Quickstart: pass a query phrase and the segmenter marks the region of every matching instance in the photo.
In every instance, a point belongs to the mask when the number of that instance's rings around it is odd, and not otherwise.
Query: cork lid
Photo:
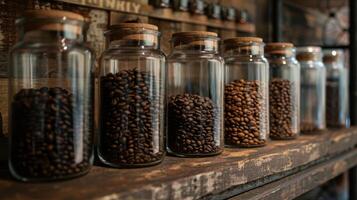
[[[15,22],[18,24],[24,24],[24,28],[25,32],[30,31],[44,30],[45,31],[61,31],[70,32],[78,35],[82,34],[83,26],[85,19],[82,15],[75,13],[67,11],[55,10],[29,10],[25,11],[22,17]],[[77,22],[68,22],[65,20],[74,20]]]
[[[67,11],[57,10],[28,10],[27,12],[26,10],[23,16],[23,17],[34,18],[48,18],[53,19],[64,18],[74,20],[84,21],[85,18],[82,15],[75,13]]]
[[[186,32],[178,32],[173,34],[172,37],[178,38],[181,37],[218,37],[218,34],[214,32],[198,31],[190,31]]]
[[[181,48],[192,49],[190,48],[205,49],[216,49],[218,46],[218,34],[214,32],[198,31],[189,31],[187,32],[178,32],[173,34],[172,37],[172,43],[174,47],[178,47],[179,45]]]
[[[306,47],[298,47],[297,50],[297,54],[296,58],[300,61],[304,61],[315,60],[321,59],[321,47],[315,46],[308,46]]]
[[[263,39],[258,37],[236,37],[234,38],[230,38],[223,41],[224,43],[224,44],[241,43],[262,43],[263,41]]]
[[[343,55],[343,51],[341,50],[324,50],[323,58],[323,62],[326,63],[332,63],[337,62],[342,60]]]
[[[142,44],[144,44],[150,46],[158,44],[158,37],[160,33],[158,31],[158,27],[154,25],[150,24],[142,23],[118,23],[120,24],[111,25],[106,33],[104,34],[108,37],[109,41],[120,41],[121,44],[127,44],[129,45],[133,43]]]
[[[291,43],[275,42],[277,43],[267,43],[265,47],[265,52],[269,54],[273,54],[288,55],[286,54],[292,55],[292,48],[294,48],[294,45]]]
[[[150,24],[142,23],[118,23],[120,24],[111,25],[109,28],[109,30],[126,29],[134,29],[132,30],[139,29],[144,29],[149,30],[158,31],[158,27],[154,25]]]

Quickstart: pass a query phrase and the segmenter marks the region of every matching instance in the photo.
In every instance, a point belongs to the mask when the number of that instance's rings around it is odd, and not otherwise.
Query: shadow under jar
[[[93,131],[94,67],[93,68],[94,59],[93,52],[83,45],[84,25],[84,18],[80,15],[69,12],[53,10],[49,11],[26,11],[24,16],[16,21],[20,41],[12,48],[10,56],[9,79],[9,110],[10,155],[9,164],[11,173],[15,178],[25,181],[37,181],[62,179],[74,177],[88,172],[93,161]]]
[[[292,43],[268,43],[265,48],[265,53],[267,60],[268,58],[270,72],[269,97],[269,106],[270,138],[275,139],[291,139],[295,138],[299,135],[300,125],[300,66],[295,57],[295,49]]]
[[[168,152],[177,156],[188,157],[195,157],[217,155],[223,151],[223,86],[224,82],[223,77],[223,60],[218,54],[218,38],[216,33],[210,32],[192,31],[194,32],[182,32],[173,34],[172,41],[173,50],[168,59],[168,74],[167,107],[168,111],[167,120],[168,129],[167,138],[167,148]]]
[[[264,56],[264,44],[261,38],[249,37],[238,37],[224,40],[223,44],[225,64],[225,93],[224,91],[225,107],[224,113],[225,121],[225,145],[231,147],[255,147],[264,146],[269,132],[269,119],[268,113],[269,107],[268,103],[269,65]]]
[[[342,50],[325,50],[324,52],[323,61],[325,65],[326,69],[326,77],[327,75],[326,84],[326,110],[328,111],[326,114],[326,122],[328,127],[337,128],[349,127],[349,100],[348,85],[349,81],[348,70],[344,65],[344,55]]]
[[[165,56],[159,49],[159,34],[157,26],[139,23],[124,23],[111,26],[105,35],[108,41],[109,47],[103,54],[101,60],[100,79],[100,133],[98,149],[98,155],[102,162],[113,167],[139,167],[152,165],[160,163],[163,159],[164,155],[164,126]]]
[[[325,111],[326,99],[326,70],[322,61],[321,47],[298,47],[297,50],[297,59],[300,63],[301,67],[301,94],[300,125],[301,132],[305,133],[309,133],[318,131],[326,129]]]

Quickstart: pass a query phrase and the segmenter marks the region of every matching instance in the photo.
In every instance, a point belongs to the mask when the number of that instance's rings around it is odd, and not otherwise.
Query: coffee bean
[[[50,88],[45,87],[38,89],[22,89],[15,95],[12,104],[12,113],[11,126],[12,132],[11,155],[11,164],[17,173],[23,177],[36,179],[57,178],[64,178],[73,176],[88,171],[91,164],[92,151],[93,121],[91,98],[80,102],[81,106],[77,106],[77,101],[71,93],[65,89],[61,88]]]
[[[220,127],[219,110],[212,100],[206,97],[193,94],[183,94],[169,97],[168,110],[168,148],[175,154],[188,156],[201,155],[214,155],[219,153],[223,150],[220,146],[220,134],[221,132]]]
[[[241,80],[236,80],[225,85],[225,144],[231,146],[250,147],[263,146],[266,142],[265,137],[267,124],[267,116],[263,115],[266,113],[265,98],[262,92],[261,82],[256,80],[251,81]]]
[[[105,76],[101,77],[101,129],[99,151],[100,149],[100,155],[105,161],[115,165],[123,165],[127,166],[134,165],[151,165],[159,162],[164,158],[162,125],[162,107],[160,102],[163,98],[161,92],[160,81],[154,76],[136,69],[129,70],[122,70],[115,74],[110,73]],[[116,104],[112,104],[113,100]]]
[[[290,139],[295,138],[298,134],[298,124],[293,120],[298,117],[297,112],[297,106],[295,101],[296,97],[294,92],[296,91],[295,85],[290,81],[276,78],[271,80],[269,89],[270,91],[269,99],[270,113],[270,137],[273,139]]]
[[[338,82],[334,80],[328,80],[326,84],[326,122],[329,127],[341,127],[345,126],[345,124],[340,122],[340,118],[341,114],[339,103],[340,105],[340,97],[341,99],[339,88],[339,82]],[[341,97],[344,98],[346,97]]]

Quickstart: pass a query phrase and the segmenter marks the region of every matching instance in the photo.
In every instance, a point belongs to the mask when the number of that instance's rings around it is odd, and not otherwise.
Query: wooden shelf
[[[226,149],[223,154],[215,157],[197,158],[179,158],[167,156],[163,163],[153,167],[134,169],[116,169],[97,166],[93,167],[89,174],[79,178],[60,182],[38,183],[23,183],[12,180],[6,169],[0,170],[0,199],[19,199],[23,200],[30,199],[50,199],[54,197],[58,199],[161,199],[186,199],[211,198],[218,199],[232,197],[239,199],[249,199],[245,197],[264,197],[264,199],[281,199],[276,197],[285,197],[287,191],[290,199],[336,176],[340,173],[357,164],[357,128],[339,130],[331,130],[311,135],[304,135],[295,140],[283,141],[271,141],[266,147],[250,149]],[[308,185],[303,189],[302,185]]]
[[[57,0],[57,1],[89,7],[92,7],[100,9],[107,10],[123,12],[130,14],[145,16],[158,19],[173,21],[206,26],[222,29],[254,34],[255,32],[255,25],[251,23],[237,23],[233,22],[207,18],[205,15],[193,15],[188,12],[182,12],[174,11],[169,8],[154,8],[146,3],[140,3],[140,0],[128,1],[119,0],[108,3],[110,1],[102,0],[93,1],[79,0]]]

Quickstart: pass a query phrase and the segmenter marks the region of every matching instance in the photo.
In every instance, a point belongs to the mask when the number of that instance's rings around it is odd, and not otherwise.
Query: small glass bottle
[[[152,165],[160,163],[163,159],[164,155],[164,129],[165,67],[165,57],[159,48],[159,36],[158,27],[150,24],[134,23],[123,23],[111,26],[105,34],[108,40],[109,48],[103,53],[101,58],[99,83],[100,91],[100,133],[98,149],[98,155],[102,162],[113,167],[139,167]]]
[[[308,47],[301,47],[297,48],[297,59],[300,63],[301,67],[301,102],[300,119],[300,126],[301,132],[306,133],[322,130],[326,128],[325,112],[326,98],[326,70],[322,61],[322,55],[320,47],[315,47],[312,46]]]
[[[255,147],[264,146],[269,132],[269,118],[268,114],[269,108],[268,100],[269,91],[268,87],[269,81],[269,66],[268,62],[264,56],[264,44],[262,38],[250,37],[238,37],[236,38],[226,39],[223,44],[225,64],[225,144],[230,147]]]
[[[269,98],[269,105],[270,109],[269,112],[270,116],[269,120],[270,124],[270,138],[275,139],[292,139],[297,137],[299,133],[300,125],[300,66],[295,57],[295,49],[292,43],[268,43],[265,48],[265,54],[267,59],[268,59],[270,71]]]
[[[190,156],[192,157],[216,155],[223,151],[223,71],[223,60],[218,53],[218,38],[216,33],[199,31],[183,32],[173,34],[172,41],[173,50],[168,59],[168,88],[167,92],[168,110],[168,118],[167,149],[169,153],[179,156]]]
[[[328,127],[349,127],[349,104],[348,81],[348,69],[344,65],[344,55],[342,50],[325,50],[324,52],[323,61],[325,65],[327,74],[326,87],[326,110],[328,111],[326,114],[326,122]]]
[[[11,174],[16,178],[25,181],[37,181],[63,179],[78,176],[88,172],[93,161],[93,131],[94,71],[94,55],[91,50],[86,47],[83,40],[85,20],[82,16],[71,12],[53,10],[49,11],[39,10],[25,12],[24,16],[16,21],[18,29],[19,41],[12,49],[10,55],[9,80],[9,110],[10,156],[9,162]]]

